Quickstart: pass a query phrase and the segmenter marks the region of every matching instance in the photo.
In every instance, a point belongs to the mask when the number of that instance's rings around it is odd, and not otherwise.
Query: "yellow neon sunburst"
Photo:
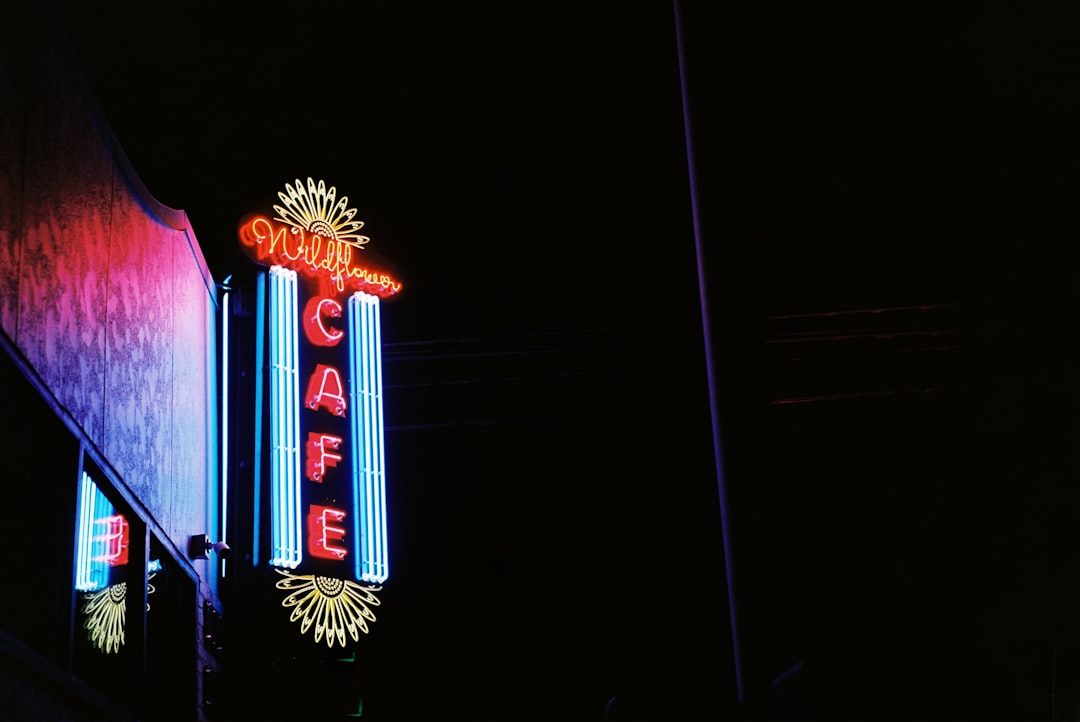
[[[359,632],[369,633],[367,621],[375,622],[376,618],[370,607],[380,606],[380,600],[371,592],[378,591],[380,587],[366,587],[352,581],[314,575],[295,575],[277,568],[278,573],[285,577],[276,583],[276,588],[292,592],[281,602],[284,607],[293,607],[290,617],[290,622],[300,621],[300,630],[303,635],[315,624],[314,640],[318,644],[325,636],[328,647],[333,648],[335,641],[344,648],[346,630],[353,641],[359,641]]]
[[[84,626],[88,633],[89,640],[92,645],[107,654],[117,652],[125,641],[126,599],[126,583],[122,582],[87,594],[84,600],[83,611],[85,617]]]
[[[125,642],[126,606],[126,582],[120,582],[100,590],[88,593],[84,596],[82,612],[86,618],[83,625],[87,631],[90,643],[104,653],[116,653]],[[147,593],[152,594],[155,590],[153,585],[147,583]]]
[[[273,205],[274,210],[279,215],[276,219],[291,226],[360,248],[369,242],[369,238],[358,233],[365,223],[353,219],[357,212],[355,208],[348,208],[348,196],[343,196],[338,201],[336,188],[332,186],[328,189],[323,180],[316,182],[309,176],[306,186],[297,178],[294,186],[286,183],[284,192],[278,192],[278,196],[284,205]]]

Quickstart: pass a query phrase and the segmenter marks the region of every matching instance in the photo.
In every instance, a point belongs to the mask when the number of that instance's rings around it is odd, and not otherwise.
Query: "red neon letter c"
[[[307,302],[304,311],[304,327],[306,336],[312,344],[323,347],[332,347],[338,344],[345,334],[338,328],[327,328],[324,322],[324,317],[340,318],[342,314],[342,307],[338,302],[330,298],[320,297],[314,297]]]

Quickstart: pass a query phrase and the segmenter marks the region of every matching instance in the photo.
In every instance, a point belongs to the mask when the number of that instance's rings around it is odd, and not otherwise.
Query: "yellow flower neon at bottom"
[[[305,634],[315,625],[314,641],[319,644],[325,638],[328,647],[333,647],[336,642],[343,647],[346,643],[346,632],[353,641],[359,641],[360,632],[369,633],[367,621],[375,622],[376,618],[370,607],[380,606],[380,602],[373,592],[380,591],[381,587],[367,587],[350,580],[316,575],[298,575],[279,569],[275,570],[284,577],[274,586],[290,593],[282,602],[282,607],[291,608],[290,622],[300,622],[300,634]]]

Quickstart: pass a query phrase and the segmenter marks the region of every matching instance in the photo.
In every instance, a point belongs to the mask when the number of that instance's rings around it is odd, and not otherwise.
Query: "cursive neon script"
[[[253,252],[256,261],[283,266],[320,280],[328,280],[339,293],[347,289],[362,291],[386,298],[400,292],[402,285],[388,274],[362,267],[354,257],[356,243],[324,237],[318,234],[305,232],[302,228],[275,223],[263,216],[256,216],[241,226],[239,235],[242,245]]]

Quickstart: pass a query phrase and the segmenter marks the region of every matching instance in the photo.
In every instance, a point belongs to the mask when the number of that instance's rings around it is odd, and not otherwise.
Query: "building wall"
[[[191,621],[190,654],[174,662],[163,652],[161,621],[147,644],[141,677],[148,686],[145,719],[204,719],[201,669],[217,664],[201,640],[205,602],[216,603],[212,563],[186,557],[188,537],[205,532],[218,539],[215,350],[216,287],[185,213],[162,206],[143,186],[48,20],[48,10],[37,3],[0,4],[0,335],[0,352],[11,355],[76,438],[64,442],[87,450],[162,547],[157,553],[172,560],[173,580],[196,578],[194,598],[177,592],[179,618]],[[63,630],[42,641],[25,629],[31,617],[21,620],[8,611],[0,630],[0,706],[26,719],[127,719],[128,714],[79,677],[79,667],[64,650]],[[76,453],[19,462],[32,472],[16,484],[35,487],[18,497],[28,503],[44,498],[54,511],[74,502]],[[190,675],[190,698],[181,685],[174,699],[191,700],[191,710],[163,710],[153,704],[161,680]],[[22,392],[0,386],[6,419],[19,423]],[[39,576],[55,575],[61,603],[72,594],[63,567],[41,564]],[[166,580],[158,576],[153,619],[164,620]],[[129,628],[129,642],[138,649],[143,631]],[[20,452],[17,433],[7,438],[5,450]],[[63,555],[66,541],[53,544]]]
[[[185,214],[162,206],[143,188],[93,101],[62,56],[49,50],[48,43],[4,42],[4,71],[0,76],[0,236],[0,327],[173,542],[183,549],[190,534],[212,531],[207,489],[217,486],[213,434],[215,396],[211,361],[215,302],[214,282]],[[32,26],[0,22],[4,35]]]

